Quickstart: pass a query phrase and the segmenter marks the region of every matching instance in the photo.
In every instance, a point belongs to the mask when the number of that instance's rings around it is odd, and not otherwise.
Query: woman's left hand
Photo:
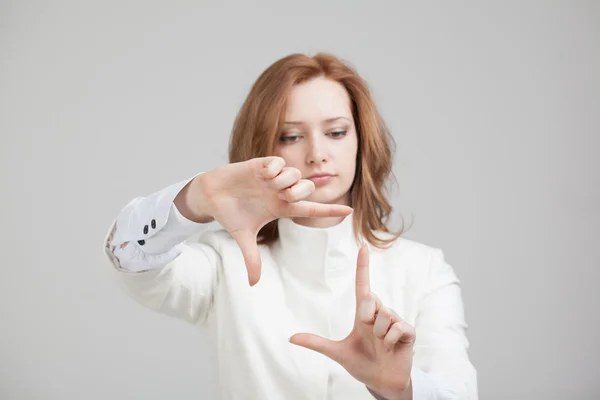
[[[412,384],[410,376],[413,356],[413,348],[416,336],[414,328],[402,319],[392,310],[384,306],[376,295],[371,292],[369,277],[369,263],[368,248],[364,244],[358,254],[356,278],[356,309],[354,327],[348,336],[340,341],[334,341],[309,333],[294,334],[290,339],[291,343],[319,352],[337,362],[349,372],[354,378],[363,383],[372,391],[387,400],[399,400],[412,399]]]

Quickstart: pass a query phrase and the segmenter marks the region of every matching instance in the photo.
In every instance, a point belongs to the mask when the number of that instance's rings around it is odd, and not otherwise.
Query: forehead
[[[327,79],[323,77],[319,77],[294,86],[291,90],[287,100],[287,105],[285,115],[285,119],[289,121],[313,121],[317,122],[324,119],[341,116],[351,119],[352,115],[350,105],[350,98],[348,93],[344,87],[340,83]]]

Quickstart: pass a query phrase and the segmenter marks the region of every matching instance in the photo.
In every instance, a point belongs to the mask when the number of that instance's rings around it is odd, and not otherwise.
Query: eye
[[[299,135],[295,135],[291,134],[293,135],[285,135],[280,137],[280,142],[287,143],[295,142],[295,141],[299,140],[300,136]]]
[[[346,136],[347,131],[345,130],[342,130],[338,131],[334,131],[329,133],[330,136],[334,138],[339,138],[345,136]]]

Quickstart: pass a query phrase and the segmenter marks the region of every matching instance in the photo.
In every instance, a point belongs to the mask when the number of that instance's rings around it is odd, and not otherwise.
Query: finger
[[[416,333],[413,327],[404,320],[401,320],[394,323],[390,328],[383,341],[385,346],[391,349],[398,343],[404,343],[409,344],[414,342],[416,338]]]
[[[372,324],[375,320],[376,316],[376,302],[371,298],[364,298],[360,304],[358,313],[360,321],[366,324]]]
[[[373,332],[376,337],[383,339],[386,335],[392,323],[392,316],[387,307],[383,307],[378,314],[373,327]]]
[[[258,176],[263,179],[270,179],[274,178],[282,171],[285,166],[285,160],[280,157],[266,157],[262,163],[263,167],[258,173]]]
[[[298,333],[300,334],[295,334],[289,339],[290,343],[307,348],[320,353],[341,364],[344,351],[341,342],[329,340],[320,336],[308,333]]]
[[[383,306],[380,299],[375,295],[373,293],[369,293],[361,302],[358,311],[359,320],[365,324],[369,325],[373,325],[377,317],[379,312]]]
[[[274,178],[265,180],[265,186],[271,189],[278,191],[285,189],[293,185],[298,182],[301,178],[301,172],[296,168],[288,167],[284,167],[278,175]]]
[[[261,273],[261,262],[259,250],[256,241],[256,234],[254,234],[248,230],[241,230],[239,231],[231,232],[232,237],[235,239],[242,252],[246,266],[248,277],[248,279],[250,286],[254,286],[259,281]]]
[[[349,215],[353,211],[352,208],[347,206],[334,204],[327,204],[305,201],[297,201],[299,202],[290,203],[283,216],[284,217],[307,217],[311,218],[322,217],[340,217]]]
[[[287,201],[291,203],[299,201],[308,197],[314,192],[315,188],[314,182],[307,180],[300,180],[292,186],[280,192],[280,198]]]
[[[358,253],[356,275],[356,296],[357,306],[365,298],[368,296],[371,291],[370,287],[369,264],[369,259],[368,248],[365,243],[360,249]]]
[[[384,345],[389,349],[393,349],[396,344],[399,340],[402,335],[403,331],[401,325],[403,324],[400,322],[395,322],[390,328],[385,336],[383,340]]]
[[[393,309],[389,308],[388,309],[392,316],[392,321],[395,322],[401,321],[402,319]]]
[[[399,340],[399,342],[404,343],[411,344],[409,343],[414,343],[416,339],[416,332],[413,326],[410,325],[410,324],[403,320],[401,320],[401,327],[403,332]]]
[[[260,179],[264,179],[263,173],[267,171],[269,166],[273,162],[280,164],[282,169],[285,164],[285,160],[283,158],[275,156],[269,156],[267,157],[260,157],[251,159],[243,162],[253,175]],[[271,178],[276,176],[276,174],[268,177]]]

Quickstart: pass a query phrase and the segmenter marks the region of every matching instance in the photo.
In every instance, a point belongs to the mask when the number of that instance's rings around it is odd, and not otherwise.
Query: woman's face
[[[301,171],[302,178],[314,181],[316,190],[307,200],[323,203],[332,203],[350,205],[349,190],[354,180],[358,142],[351,109],[349,96],[342,84],[320,77],[294,86],[289,94],[283,129],[280,133],[275,148],[275,155],[284,158],[287,167],[294,167]]]

